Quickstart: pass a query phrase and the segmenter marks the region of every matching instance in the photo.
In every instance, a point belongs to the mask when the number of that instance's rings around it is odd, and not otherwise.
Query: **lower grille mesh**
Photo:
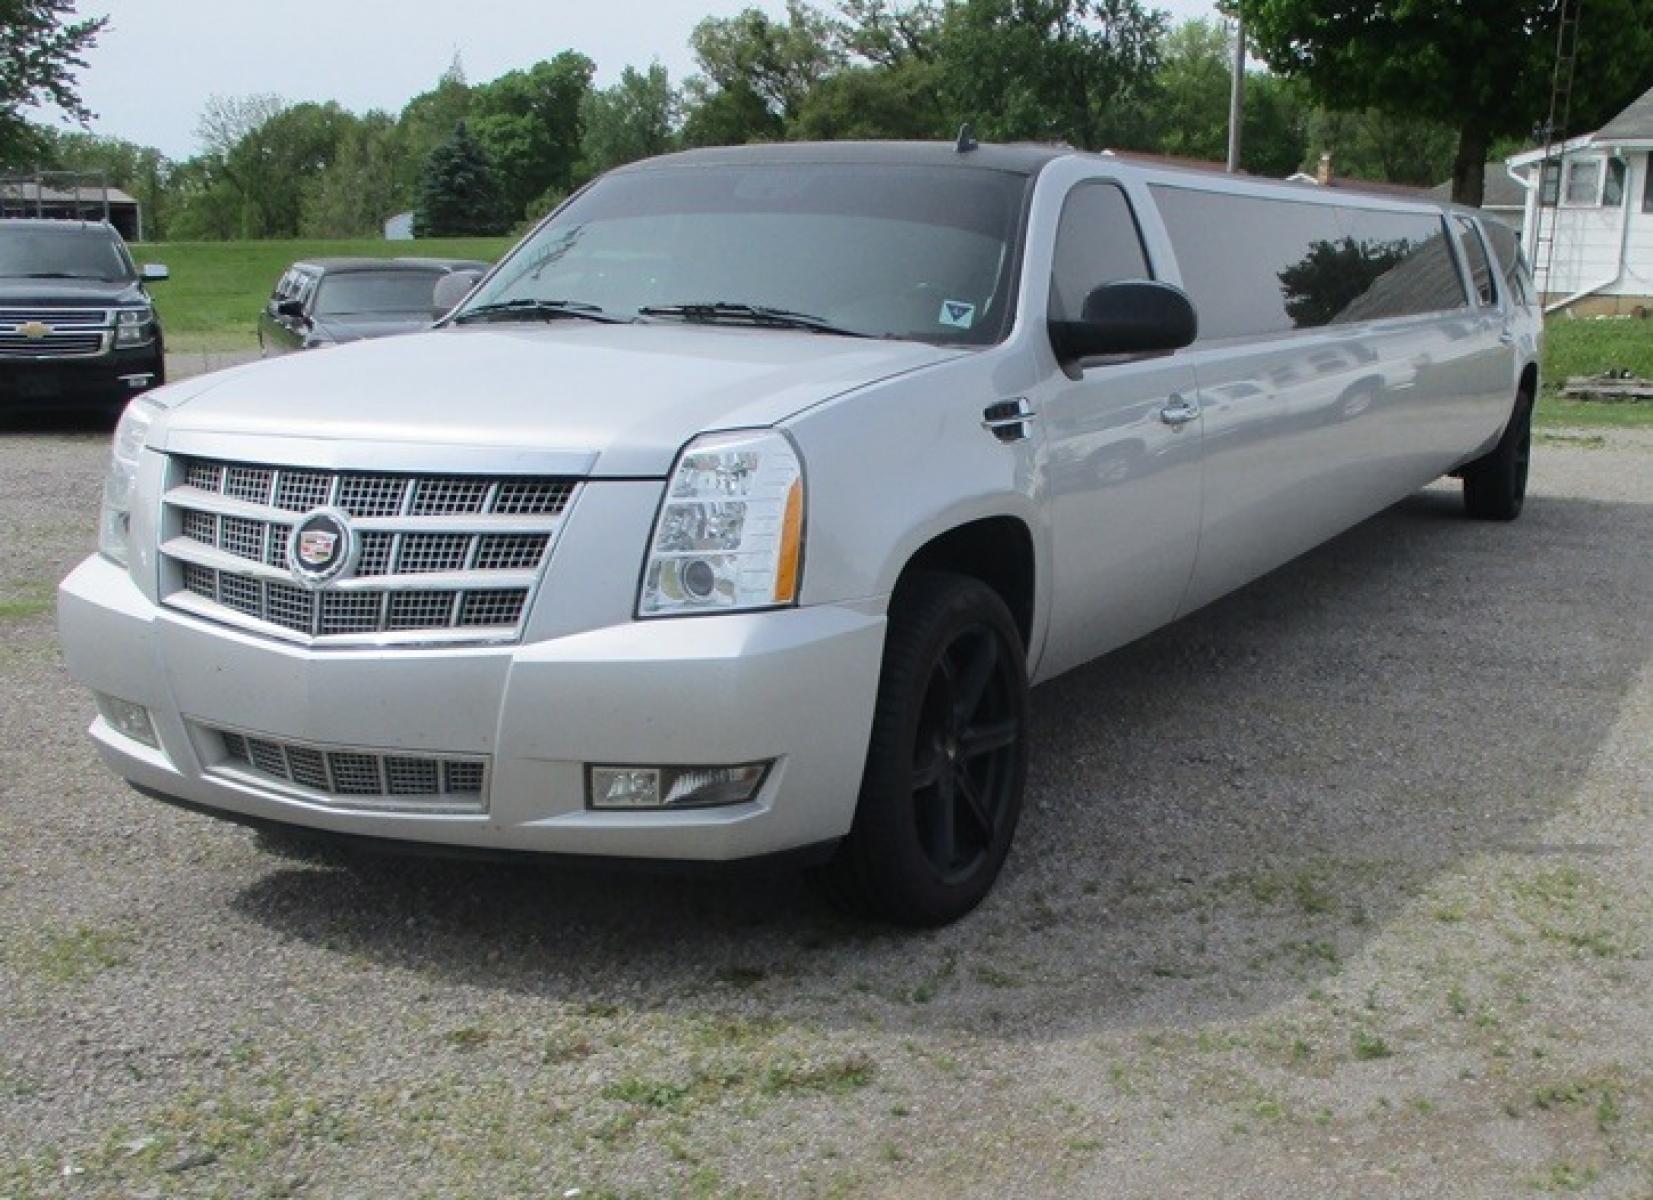
[[[479,810],[483,807],[484,763],[478,760],[419,755],[389,754],[372,751],[323,749],[226,730],[211,730],[221,746],[223,762],[262,775],[344,800],[426,802],[445,809]]]

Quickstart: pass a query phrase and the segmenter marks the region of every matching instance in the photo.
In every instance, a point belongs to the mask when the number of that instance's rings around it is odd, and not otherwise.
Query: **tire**
[[[1475,520],[1513,521],[1522,512],[1527,487],[1531,450],[1531,429],[1533,397],[1524,392],[1518,395],[1511,419],[1498,443],[1489,453],[1462,469],[1464,502],[1467,514]]]
[[[852,830],[817,878],[831,901],[852,913],[908,926],[935,926],[954,921],[972,910],[988,894],[1007,856],[1021,808],[1027,757],[1028,695],[1025,654],[1016,624],[1000,595],[973,577],[924,571],[904,581],[893,598],[867,761]]]

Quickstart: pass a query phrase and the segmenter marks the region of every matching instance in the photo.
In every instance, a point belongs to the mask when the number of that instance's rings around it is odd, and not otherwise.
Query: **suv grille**
[[[576,484],[566,479],[344,472],[175,457],[162,534],[167,603],[210,617],[305,642],[495,640],[517,635]],[[357,545],[354,567],[320,587],[302,586],[289,570],[288,549],[295,524],[320,507],[348,516]]]
[[[39,308],[0,308],[0,358],[17,359],[88,357],[103,353],[108,349],[113,327],[113,312],[107,309]]]
[[[485,812],[486,760],[478,758],[392,753],[373,750],[309,745],[220,729],[207,729],[221,753],[217,767],[248,772],[317,793],[342,807],[399,808],[446,812]]]

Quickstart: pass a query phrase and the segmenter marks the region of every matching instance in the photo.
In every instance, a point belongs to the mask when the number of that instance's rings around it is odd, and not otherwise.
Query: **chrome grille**
[[[292,640],[417,643],[508,639],[518,634],[576,484],[566,479],[403,474],[336,471],[179,457],[174,460],[162,531],[163,585],[169,605]],[[318,588],[302,587],[289,572],[288,547],[296,520],[321,507],[348,515],[358,544],[354,567]]]
[[[66,358],[95,356],[108,350],[113,330],[113,312],[107,309],[47,308],[0,308],[0,358],[23,359]],[[44,332],[33,327],[47,326]]]
[[[395,807],[444,812],[485,812],[486,762],[480,758],[311,745],[207,726],[207,741],[216,744],[217,760],[209,769],[245,772],[295,786],[340,807]]]

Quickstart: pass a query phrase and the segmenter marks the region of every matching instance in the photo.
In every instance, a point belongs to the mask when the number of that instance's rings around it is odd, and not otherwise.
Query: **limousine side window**
[[[1499,221],[1490,220],[1485,228],[1494,253],[1501,264],[1506,292],[1517,306],[1525,307],[1532,302],[1531,290],[1528,284],[1528,275],[1517,235],[1513,229]]]
[[[1256,197],[1167,185],[1152,187],[1181,269],[1184,284],[1200,315],[1200,341],[1265,336],[1289,331],[1462,308],[1467,302],[1457,262],[1447,242],[1446,226],[1439,215]]]
[[[1115,281],[1151,278],[1144,247],[1132,210],[1122,189],[1111,183],[1088,183],[1077,186],[1065,200],[1055,245],[1050,315],[1055,320],[1078,319],[1086,296],[1097,287]]]
[[[1492,306],[1498,301],[1493,272],[1480,236],[1472,222],[1462,217],[1455,217],[1454,222],[1457,229],[1460,244],[1468,264],[1479,304],[1483,306]]]

